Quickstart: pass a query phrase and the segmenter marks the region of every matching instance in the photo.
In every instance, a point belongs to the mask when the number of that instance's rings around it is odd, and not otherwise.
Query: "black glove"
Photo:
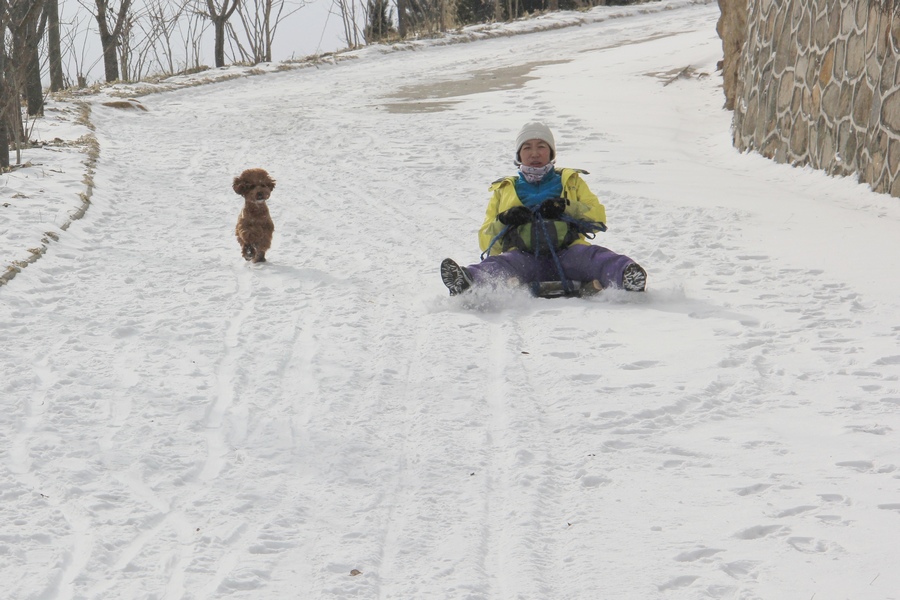
[[[559,219],[565,211],[567,201],[562,198],[550,198],[541,204],[538,211],[542,218],[551,220]]]
[[[502,224],[512,226],[519,226],[532,222],[532,212],[524,206],[516,206],[498,214],[497,218]]]

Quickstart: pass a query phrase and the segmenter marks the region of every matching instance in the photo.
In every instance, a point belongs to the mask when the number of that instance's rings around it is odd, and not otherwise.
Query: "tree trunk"
[[[265,54],[264,58],[265,62],[272,62],[272,35],[271,22],[272,0],[267,0],[265,7],[264,32],[265,46]]]
[[[117,81],[119,77],[118,60],[115,42],[108,33],[104,34],[101,31],[101,43],[103,51],[103,57],[105,77],[106,81],[110,83]]]
[[[43,116],[44,102],[41,73],[40,44],[45,32],[47,21],[46,0],[41,0],[40,4],[44,5],[38,20],[33,22],[28,28],[27,46],[28,62],[25,84],[28,109],[28,114],[32,116]]]
[[[209,19],[213,22],[215,35],[214,46],[214,56],[216,67],[221,67],[225,66],[224,52],[226,24],[237,8],[240,0],[223,0],[222,9],[217,11],[213,0],[206,0],[207,4]],[[233,2],[229,8],[229,1]]]
[[[6,76],[6,44],[0,44],[0,168],[4,169],[9,168],[10,164],[9,141],[9,115],[7,109],[11,102],[13,93],[8,84]],[[0,0],[0,32],[5,33],[8,21],[8,8],[6,0]],[[0,39],[5,38],[5,35],[0,35]]]
[[[398,32],[400,39],[405,39],[407,34],[406,0],[397,0],[398,24]]]
[[[63,90],[65,86],[64,75],[62,67],[61,52],[61,42],[59,16],[59,0],[45,0],[45,11],[48,16],[48,49],[50,84],[51,91],[56,92]]]
[[[26,50],[28,55],[25,76],[25,91],[27,107],[27,114],[30,116],[43,116],[44,102],[40,68],[40,60],[38,52],[37,44],[33,45],[29,44]]]
[[[18,94],[24,95],[27,102],[27,111],[29,115],[37,116],[43,114],[43,93],[41,88],[39,47],[41,36],[38,25],[44,0],[17,0],[13,3],[7,3],[8,28],[12,37],[12,58],[11,73],[13,80],[6,83],[11,89],[11,94],[17,98],[14,107],[18,107]]]
[[[119,79],[117,54],[116,53],[115,40],[109,28],[109,24],[107,18],[108,0],[96,0],[97,12],[95,16],[97,21],[102,50],[104,64],[105,78],[107,82],[113,82]]]
[[[5,169],[10,167],[10,161],[9,142],[8,129],[5,117],[0,121],[0,168]],[[4,93],[0,84],[0,94]]]
[[[220,18],[216,18],[214,21],[214,30],[215,34],[214,45],[214,58],[216,67],[221,67],[225,66],[224,52],[225,40],[225,29],[226,21]]]
[[[119,80],[119,68],[117,50],[126,16],[132,0],[122,0],[119,9],[114,26],[111,31],[108,19],[109,0],[95,0],[97,11],[96,18],[100,35],[102,48],[106,81],[110,83]]]

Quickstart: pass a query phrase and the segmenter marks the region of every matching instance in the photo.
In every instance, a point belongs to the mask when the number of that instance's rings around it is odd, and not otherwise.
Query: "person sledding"
[[[523,126],[516,139],[515,162],[519,171],[517,176],[508,176],[495,181],[489,189],[492,193],[479,234],[479,243],[483,253],[481,263],[461,266],[448,257],[440,265],[441,278],[453,297],[475,286],[510,281],[537,287],[542,282],[559,282],[566,294],[587,282],[595,289],[617,288],[637,292],[645,291],[647,272],[629,257],[589,242],[595,234],[606,230],[605,208],[581,177],[585,170],[555,167],[556,149],[553,133],[541,122],[530,122]]]

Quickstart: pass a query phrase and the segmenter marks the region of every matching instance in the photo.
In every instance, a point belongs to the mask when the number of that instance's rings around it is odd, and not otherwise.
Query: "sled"
[[[592,296],[598,293],[603,289],[598,280],[588,281],[589,282],[567,281],[568,287],[561,281],[551,281],[535,282],[529,285],[532,294],[536,297],[550,299],[563,297],[572,298],[580,298]]]

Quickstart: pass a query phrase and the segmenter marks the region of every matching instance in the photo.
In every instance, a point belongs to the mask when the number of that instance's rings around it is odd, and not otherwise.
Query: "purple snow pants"
[[[604,247],[592,245],[575,244],[557,253],[563,270],[567,278],[574,281],[587,281],[598,280],[603,288],[622,286],[624,268],[635,261],[626,256],[618,254]],[[497,255],[489,256],[481,262],[467,267],[476,284],[489,283],[516,277],[523,283],[546,281],[558,281],[560,277],[552,257],[538,257],[520,250],[512,250]]]

